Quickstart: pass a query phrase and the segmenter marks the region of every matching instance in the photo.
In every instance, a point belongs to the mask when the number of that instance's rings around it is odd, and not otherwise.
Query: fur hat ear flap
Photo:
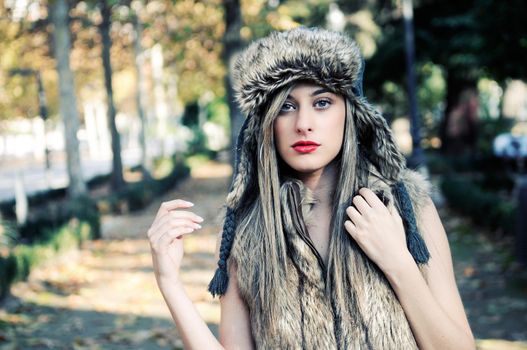
[[[406,166],[406,162],[404,156],[397,147],[391,131],[384,117],[363,98],[359,97],[351,101],[351,105],[354,110],[352,111],[355,119],[355,125],[361,149],[369,160],[385,178],[393,181],[397,181],[400,173]]]
[[[251,112],[245,120],[238,135],[235,151],[235,160],[232,183],[226,199],[226,203],[227,209],[223,225],[222,236],[220,247],[220,254],[217,268],[213,278],[210,283],[208,288],[213,296],[222,295],[226,292],[229,278],[227,268],[227,260],[230,255],[237,227],[237,212],[243,204],[247,197],[253,195],[249,188],[254,185],[255,179],[255,174],[254,167],[256,163],[255,157],[256,137],[258,133],[259,123],[259,118]]]
[[[239,207],[251,180],[252,172],[251,164],[252,160],[251,157],[252,139],[255,135],[256,121],[257,118],[248,116],[245,120],[238,136],[235,151],[235,162],[233,172],[233,178],[230,190],[226,200],[227,210],[224,221],[220,246],[220,250],[218,266],[208,288],[209,292],[214,296],[225,294],[228,284],[229,278],[227,268],[227,262],[233,243],[237,225],[236,211]]]
[[[236,156],[235,165],[233,171],[233,177],[232,184],[226,199],[226,205],[231,208],[237,208],[239,205],[245,192],[248,187],[253,175],[252,172],[252,168],[254,165],[253,159],[251,159],[251,154],[254,153],[255,141],[255,137],[258,126],[256,116],[249,115],[245,120],[237,139]]]

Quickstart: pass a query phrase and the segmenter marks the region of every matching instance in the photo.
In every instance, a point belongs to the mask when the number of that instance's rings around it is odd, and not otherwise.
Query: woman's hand
[[[389,210],[375,194],[369,188],[361,188],[358,195],[353,198],[353,206],[347,207],[346,212],[350,220],[345,220],[345,228],[364,252],[385,274],[390,268],[394,268],[404,262],[411,257],[406,244],[406,237],[403,223],[401,218],[396,209]]]
[[[192,207],[193,203],[178,199],[162,203],[152,224],[148,231],[148,237],[150,244],[154,270],[157,282],[160,286],[165,283],[173,283],[178,280],[181,263],[183,256],[183,243],[182,236],[202,227],[199,225],[204,219],[190,211],[178,210]]]

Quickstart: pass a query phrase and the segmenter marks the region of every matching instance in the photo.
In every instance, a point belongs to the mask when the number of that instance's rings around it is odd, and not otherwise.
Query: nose
[[[296,120],[296,125],[295,125],[297,133],[302,134],[309,133],[313,131],[313,119],[311,114],[310,111],[305,108],[299,108]]]

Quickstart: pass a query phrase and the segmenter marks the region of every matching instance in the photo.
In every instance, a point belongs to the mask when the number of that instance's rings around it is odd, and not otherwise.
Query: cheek
[[[282,154],[283,150],[282,150],[284,146],[283,145],[287,143],[286,138],[287,138],[286,133],[286,125],[278,119],[274,122],[273,128],[274,134],[274,141],[277,149],[280,154]]]
[[[335,144],[335,147],[341,148],[343,142],[345,126],[345,108],[343,107],[336,113],[336,117],[332,119],[332,122],[327,125],[329,132],[333,137],[333,140]]]
[[[282,156],[282,148],[285,141],[284,139],[285,139],[284,127],[282,124],[275,120],[273,127],[274,137],[274,141],[275,147],[279,155]]]

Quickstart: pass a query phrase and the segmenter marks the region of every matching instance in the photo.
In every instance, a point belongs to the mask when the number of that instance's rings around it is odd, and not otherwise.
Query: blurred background
[[[180,197],[195,202],[194,211],[206,219],[203,229],[185,239],[185,256],[182,276],[188,292],[211,329],[217,333],[220,305],[205,292],[215,266],[214,252],[223,204],[232,172],[232,144],[244,118],[234,104],[228,73],[233,58],[251,41],[275,31],[301,26],[319,26],[347,33],[359,43],[366,61],[364,93],[384,114],[411,166],[428,175],[435,186],[433,198],[450,241],[456,279],[479,349],[527,349],[527,117],[527,2],[520,0],[359,0],[355,1],[307,0],[104,0],[82,1],[50,0],[0,0],[0,349],[182,349],[182,344],[154,280],[146,233],[161,202]]]

